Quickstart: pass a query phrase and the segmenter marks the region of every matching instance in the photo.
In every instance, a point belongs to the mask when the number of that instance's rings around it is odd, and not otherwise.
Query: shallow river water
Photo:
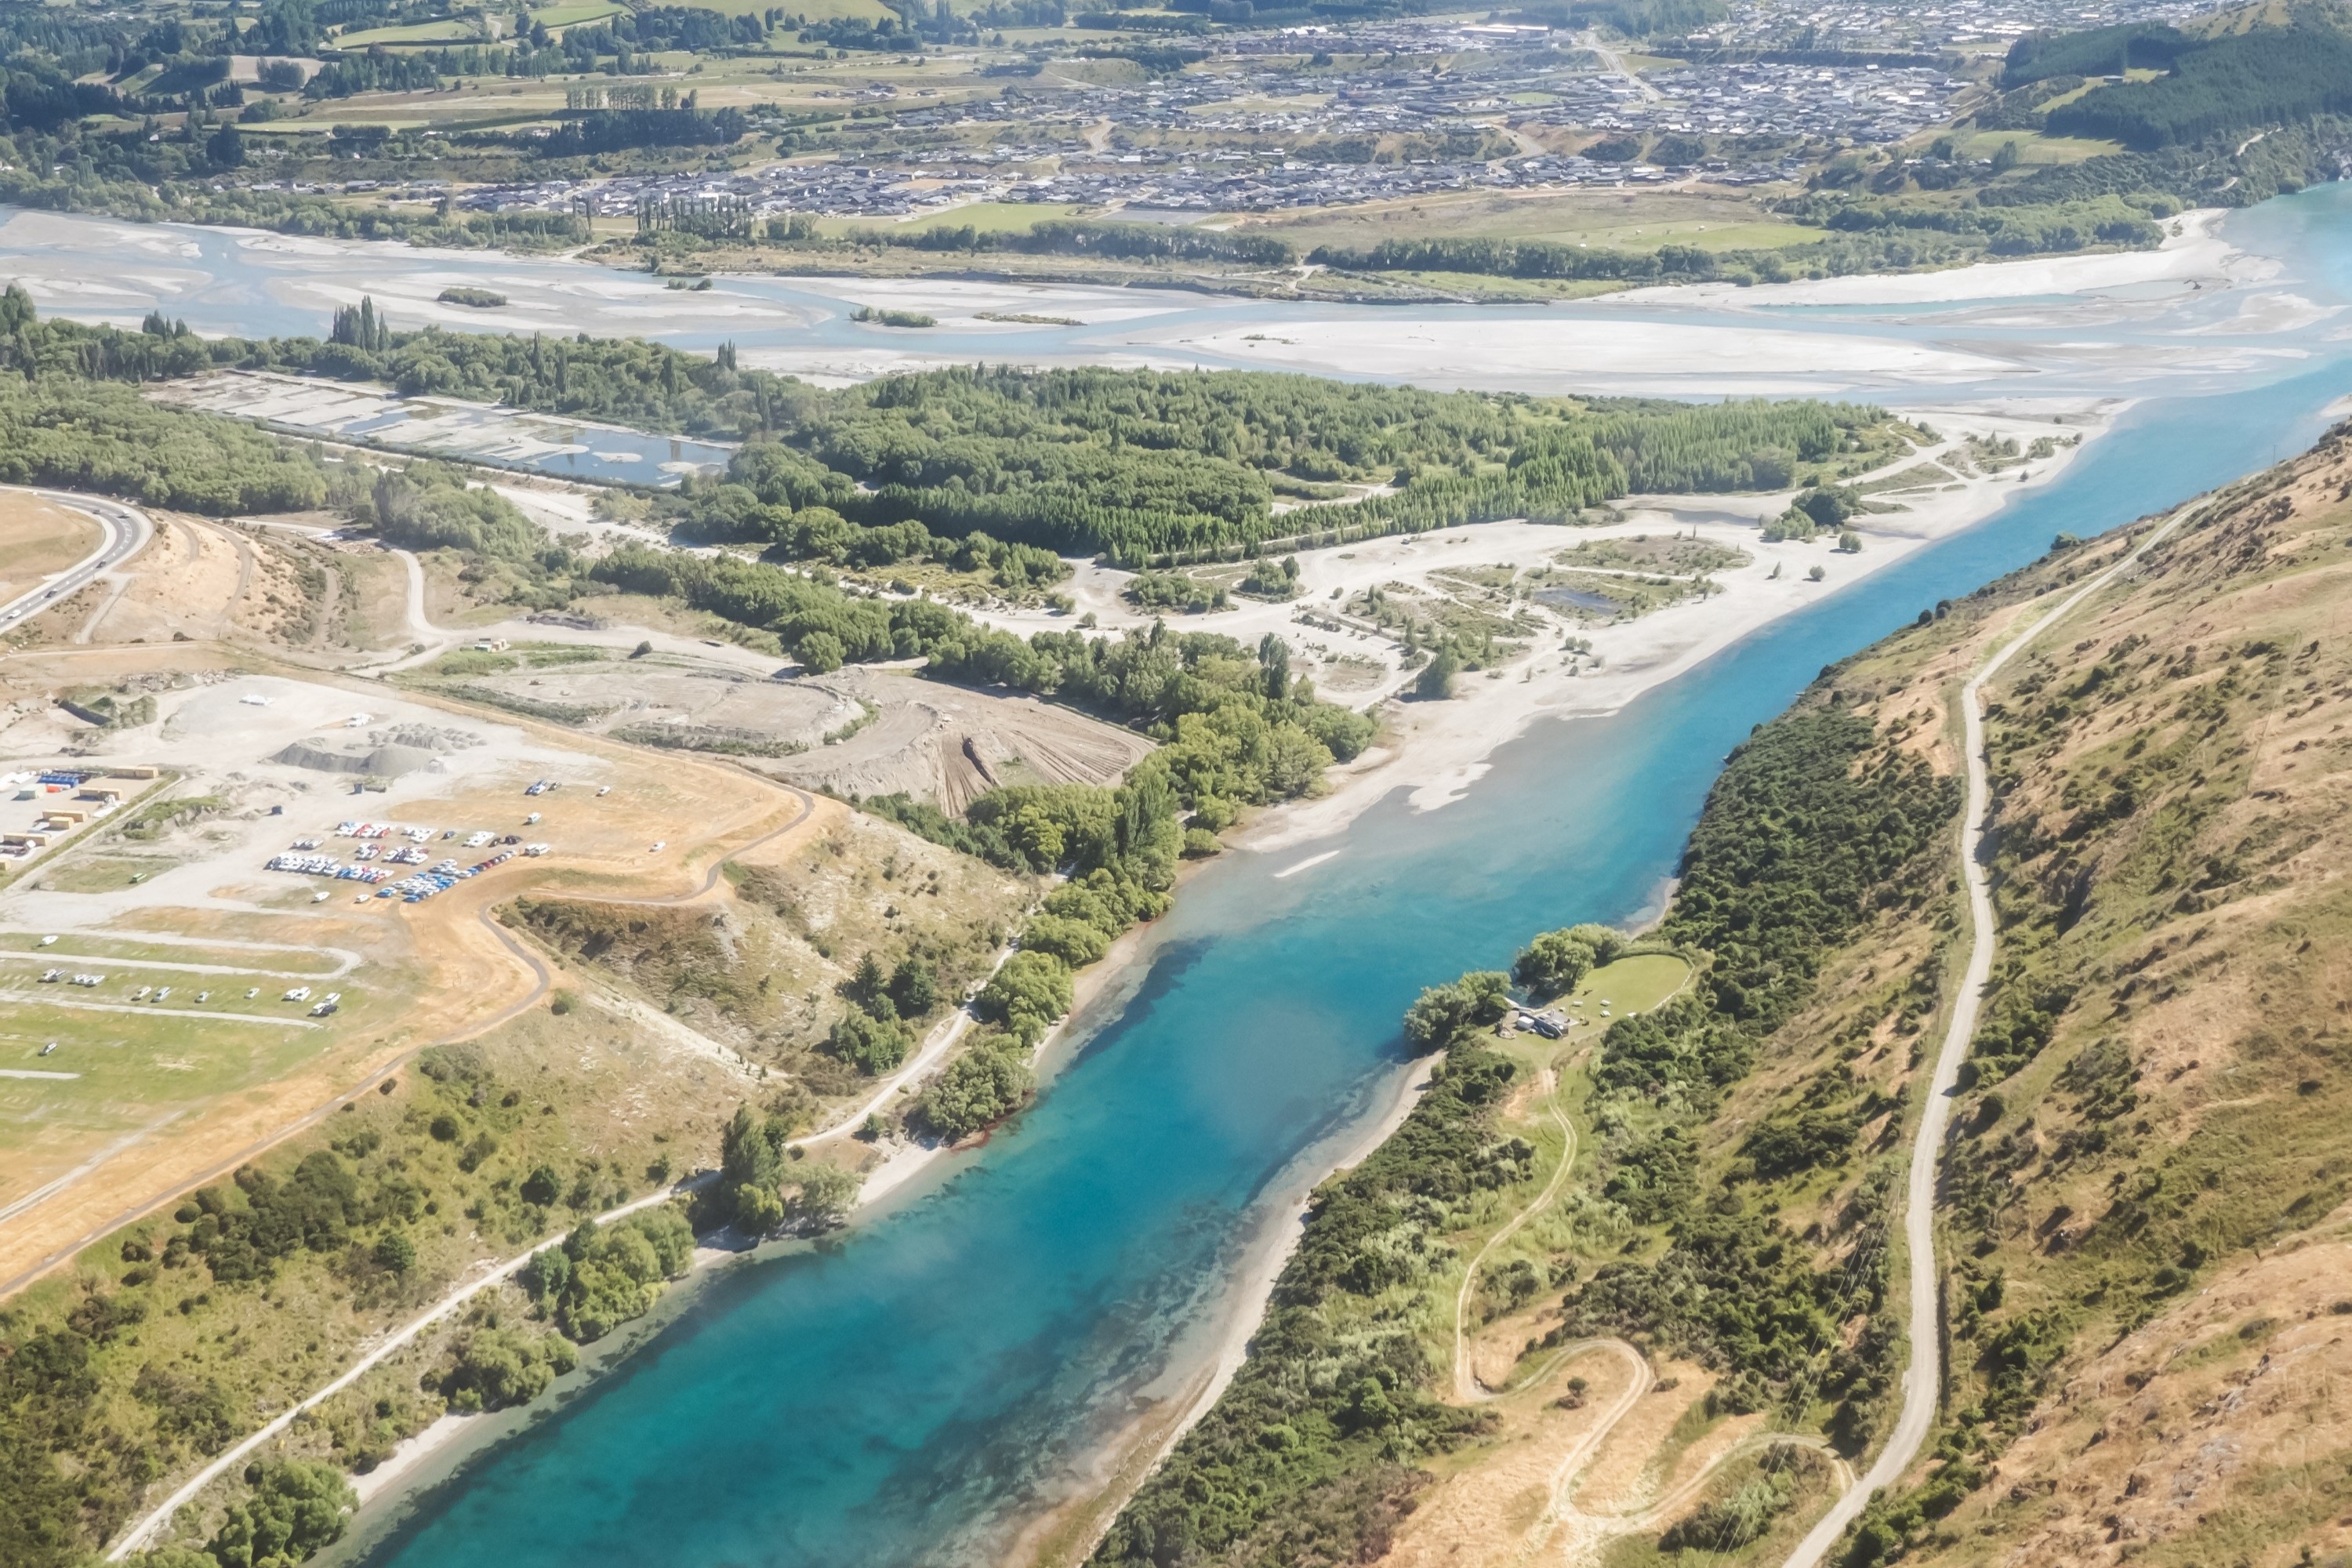
[[[1626,921],[1654,910],[1722,756],[1822,668],[1942,598],[1959,595],[2042,553],[2054,532],[2097,533],[2302,448],[2352,379],[2336,324],[2352,292],[2352,189],[2331,186],[2232,216],[2228,233],[2280,267],[2260,285],[2310,306],[2292,330],[2234,333],[2239,300],[2161,289],[2133,298],[1771,311],[1785,331],[2032,342],[2049,352],[1970,384],[1968,395],[2110,393],[2143,399],[2063,476],[1994,517],[1761,632],[1612,718],[1546,723],[1503,749],[1462,801],[1423,815],[1392,799],[1332,839],[1274,855],[1231,854],[1190,883],[1141,966],[1081,1021],[1077,1050],[1032,1109],[996,1138],[832,1245],[737,1264],[698,1288],[636,1352],[401,1507],[374,1510],[344,1556],[402,1568],[535,1568],[539,1565],[890,1565],[998,1562],[1022,1521],[1087,1483],[1087,1459],[1155,1399],[1189,1387],[1231,1327],[1239,1279],[1346,1134],[1393,1093],[1403,1055],[1397,1017],[1422,985],[1500,964],[1534,931],[1583,920]],[[205,330],[278,331],[295,325],[266,273],[230,275],[231,239],[202,236],[215,303],[174,309]],[[1729,333],[1754,330],[1758,312],[1677,311],[1681,321]],[[0,278],[24,264],[23,217],[0,227]],[[1379,317],[1419,331],[1450,312]]]

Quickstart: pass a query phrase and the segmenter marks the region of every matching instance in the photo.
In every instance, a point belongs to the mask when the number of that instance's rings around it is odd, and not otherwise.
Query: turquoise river
[[[2111,352],[1973,395],[2105,388],[2138,400],[2062,478],[1990,519],[1760,632],[1612,717],[1543,724],[1502,750],[1464,800],[1427,814],[1390,800],[1333,838],[1276,854],[1231,854],[1189,884],[1154,943],[1076,1026],[1076,1044],[1034,1106],[976,1153],[961,1157],[830,1244],[739,1261],[696,1287],[632,1352],[393,1507],[373,1508],[342,1557],[401,1568],[847,1568],[1001,1562],[1040,1508],[1087,1492],[1092,1457],[1196,1385],[1254,1301],[1244,1285],[1292,1223],[1299,1195],[1396,1096],[1404,1053],[1396,1020],[1421,986],[1500,964],[1533,931],[1580,920],[1629,921],[1654,910],[1722,757],[1823,668],[1943,598],[1959,596],[2042,553],[2056,531],[2102,532],[2304,447],[2352,382],[2352,350],[2322,324],[2236,337],[2230,299],[2139,301],[2078,310],[2044,297],[1977,306],[1786,309],[1774,324],[1958,340],[2100,342]],[[2224,232],[2275,266],[2258,286],[2306,305],[2305,323],[2352,321],[2352,189],[2337,185],[2232,216]],[[2210,371],[2139,374],[2184,342],[2213,344]]]

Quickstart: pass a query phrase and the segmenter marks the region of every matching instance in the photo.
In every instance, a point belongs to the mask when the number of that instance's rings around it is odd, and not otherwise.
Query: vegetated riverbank
[[[1315,1188],[1370,1157],[1398,1131],[1432,1087],[1433,1057],[1419,1057],[1400,1065],[1369,1100],[1364,1118],[1339,1128],[1294,1159],[1260,1201],[1257,1223],[1237,1253],[1238,1264],[1214,1302],[1200,1313],[1192,1353],[1172,1357],[1164,1392],[1143,1403],[1145,1407],[1123,1426],[1105,1434],[1087,1463],[1084,1478],[1061,1502],[1038,1513],[1019,1531],[1005,1560],[1046,1567],[1082,1561],[1128,1498],[1199,1418],[1213,1406],[1245,1363],[1250,1341],[1309,1217]]]
[[[1437,1086],[1381,1152],[1321,1191],[1241,1374],[1119,1515],[1093,1560],[1121,1564],[1232,1552],[1273,1561],[1342,1561],[1381,1555],[1407,1528],[1408,1500],[1426,1483],[1414,1460],[1454,1452],[1498,1429],[1503,1415],[1453,1399],[1454,1302],[1472,1300],[1460,1264],[1507,1215],[1493,1195],[1536,1189],[1549,1174],[1529,1138],[1500,1120],[1536,1121],[1507,1088],[1524,1068],[1571,1074],[1587,1091],[1574,1119],[1610,1174],[1565,1229],[1534,1227],[1493,1312],[1502,1341],[1559,1343],[1646,1330],[1685,1354],[1731,1354],[1745,1410],[1784,1400],[1864,1425],[1890,1378],[1873,1355],[1825,1380],[1800,1341],[1858,1318],[1876,1326],[1882,1274],[1815,1262],[1872,1242],[1885,1222],[1863,1171],[1822,1206],[1845,1217],[1802,1247],[1767,1205],[1701,1208],[1696,1130],[1809,1001],[1824,959],[1886,899],[1925,898],[1923,864],[1956,805],[1950,784],[1823,689],[1735,752],[1711,795],[1684,861],[1684,881],[1655,940],[1704,966],[1698,985],[1653,1010],[1611,1021],[1587,1056],[1584,1038],[1534,1046],[1496,1037],[1507,977],[1484,973],[1425,993],[1405,1022],[1408,1036],[1448,1052]],[[1541,993],[1572,989],[1622,939],[1599,931],[1559,935],[1522,953],[1516,972]],[[1623,1320],[1696,1277],[1706,1280],[1717,1306],[1671,1333]],[[1859,1124],[1882,1091],[1849,1078],[1815,1110]],[[1591,1280],[1561,1310],[1529,1307],[1548,1286],[1591,1268]]]
[[[2316,375],[2215,404],[2158,409],[2091,456],[2066,489],[1947,544],[1828,606],[1793,618],[1624,714],[1531,736],[1461,808],[1414,821],[1397,806],[1347,851],[1222,861],[1178,904],[1143,981],[1049,1095],[930,1197],[831,1251],[720,1276],[706,1302],[636,1362],[433,1496],[370,1561],[445,1564],[573,1560],[593,1542],[643,1542],[710,1556],[757,1549],[790,1561],[890,1563],[948,1549],[992,1555],[1005,1511],[1060,1494],[1067,1457],[1092,1454],[1094,1434],[1131,1423],[1130,1398],[1165,1366],[1169,1327],[1189,1321],[1200,1281],[1233,1272],[1225,1244],[1264,1179],[1391,1057],[1381,1043],[1415,976],[1465,967],[1524,933],[1528,908],[1631,916],[1656,888],[1722,752],[1859,635],[1980,583],[2064,529],[2092,531],[2120,508],[2158,505],[2204,487],[2333,394]],[[1411,885],[1423,918],[1394,919],[1393,887]],[[551,1518],[538,1499],[577,1497],[585,1511]]]
[[[1952,844],[1956,687],[2001,639],[2140,544],[2146,526],[2052,555],[1829,668],[1796,708],[1734,753],[1691,840],[1684,884],[1664,925],[1704,967],[1689,1003],[1610,1024],[1588,1060],[1562,1048],[1592,1161],[1561,1225],[1521,1248],[1529,1268],[1473,1330],[1484,1398],[1454,1394],[1444,1347],[1461,1263],[1516,1205],[1482,1201],[1462,1163],[1534,1120],[1496,1091],[1483,1118],[1419,1116],[1359,1172],[1324,1188],[1240,1380],[1124,1509],[1093,1561],[1140,1564],[1192,1553],[1269,1562],[1503,1563],[1559,1542],[1593,1550],[1620,1536],[1769,1561],[1793,1543],[1835,1487],[1794,1440],[1858,1458],[1883,1435],[1906,1352],[1887,1215],[1928,1080],[1923,1053],[1958,980]],[[2337,969],[2297,957],[2340,920],[2342,742],[2327,739],[2352,680],[2336,647],[2352,430],[2336,430],[2311,455],[2232,486],[2006,670],[1989,696],[1999,944],[1937,1197],[1951,1240],[1936,1256],[1952,1384],[1927,1447],[1832,1553],[1843,1564],[1978,1561],[1986,1549],[2067,1563],[2099,1557],[2120,1506],[2139,1538],[2195,1561],[2226,1540],[2255,1554],[2340,1546],[2351,1492],[2328,1458],[2352,1447],[2340,1410],[2301,1394],[2352,1355],[2325,1324],[2351,1231],[2332,1017],[2347,993]],[[1564,1375],[1604,1335],[1641,1350],[1667,1415],[1635,1423]],[[1475,1026],[1474,1004],[1500,981],[1471,978],[1420,1005],[1462,1025],[1451,1054],[1475,1068],[1513,1047]],[[1395,1351],[1353,1365],[1370,1324],[1386,1324]],[[1507,1197],[1549,1179],[1539,1159],[1500,1181]],[[1510,1502],[1559,1455],[1534,1516]],[[2289,1509],[2264,1502],[2288,1476],[2311,1479]],[[2113,1455],[2116,1387],[2137,1418]],[[2224,1447],[2238,1458],[2218,1473],[2194,1458]]]
[[[1971,438],[1985,445],[2045,443],[2046,457],[2023,463],[2007,462],[1897,493],[1903,510],[1852,517],[1859,549],[1841,552],[1827,532],[1812,540],[1769,542],[1758,529],[1723,521],[1723,512],[1752,506],[1759,526],[1788,503],[1786,495],[1726,501],[1717,509],[1658,497],[1623,504],[1624,521],[1593,531],[1599,540],[1655,539],[1659,531],[1715,544],[1747,559],[1705,574],[1709,592],[1622,623],[1597,625],[1573,637],[1571,648],[1534,641],[1524,654],[1455,681],[1453,701],[1400,700],[1385,705],[1381,748],[1341,772],[1329,794],[1253,825],[1242,841],[1253,848],[1285,849],[1334,833],[1393,791],[1405,790],[1415,810],[1435,809],[1457,800],[1488,770],[1493,753],[1541,720],[1611,713],[1823,595],[1894,567],[1919,550],[1976,524],[2061,477],[2125,410],[2111,405],[2064,412],[1907,411],[1906,418],[1937,430],[1940,441],[1887,465],[1889,473],[1940,458],[1963,468]],[[1325,577],[1386,580],[1410,562],[1417,572],[1473,569],[1516,553],[1530,563],[1547,557],[1553,539],[1523,534],[1496,549],[1476,531],[1399,545],[1355,547],[1356,561],[1343,564],[1326,551],[1301,557],[1306,602],[1320,600]]]
[[[1410,704],[1386,754],[1393,760],[1344,773],[1333,795],[1270,810],[1258,818],[1248,841],[1267,848],[1332,835],[1409,778],[1444,779],[1448,786],[1419,808],[1453,799],[1484,768],[1486,757],[1547,710],[1545,702],[1526,700],[1529,682],[1465,678],[1456,702]],[[1587,704],[1570,711],[1610,712],[1773,617],[1803,607],[1812,596],[1800,569],[1807,546],[1759,546],[1751,531],[1738,530],[1745,544],[1768,555],[1788,554],[1784,571],[1756,561],[1739,573],[1740,587],[1717,599],[1704,625],[1683,610],[1662,611],[1624,629],[1647,639],[1643,644],[1607,645],[1632,668],[1575,679],[1560,668],[1551,700]],[[1246,1268],[1196,1331],[1211,1348],[1187,1353],[1194,1380],[1161,1394],[1155,1410],[1104,1442],[1101,1472],[1128,1472],[1171,1432],[1185,1409],[1215,1394],[1230,1373],[1249,1321],[1272,1288],[1272,1268]],[[1860,556],[1829,556],[1844,581],[1892,562],[1909,549],[1972,521],[2021,491],[2016,482],[1985,473],[1935,496],[1925,519],[1898,514],[1916,533],[1879,555],[1875,547]],[[1100,994],[1132,985],[1160,928],[1145,924],[1119,937],[1100,962],[1079,972],[1068,1016],[1078,1026],[1042,1037],[1036,1059],[1046,1064],[1084,1037]],[[1321,1175],[1333,1152],[1320,1145],[1299,1161],[1265,1202],[1250,1254],[1277,1264],[1280,1253],[1266,1251],[1288,1233],[1307,1188]],[[873,1196],[908,1202],[924,1191],[950,1152],[943,1142],[902,1147],[868,1177]],[[497,1426],[444,1418],[410,1452],[421,1455],[441,1442],[484,1446],[505,1434]],[[1077,1505],[1034,1528],[1029,1539],[1049,1542],[1086,1532],[1083,1522],[1094,1510]],[[1593,534],[1608,540],[1657,525],[1638,520],[1595,531],[1530,530],[1550,549]],[[1459,716],[1435,736],[1409,717],[1414,710],[1436,708],[1456,710]],[[1436,550],[1478,559],[1486,531],[1474,531],[1462,549],[1436,542]],[[2077,448],[2061,447],[2036,465],[2044,474],[2063,467]],[[1385,574],[1395,563],[1377,554],[1355,569]],[[1681,617],[1682,624],[1661,634],[1646,628],[1665,617]],[[420,1479],[432,1479],[449,1467],[439,1464],[415,1471]],[[395,1487],[373,1511],[397,1505]],[[1810,547],[1817,558],[1828,550],[1822,542]],[[1108,994],[1101,1002],[1118,1004],[1125,997]],[[1645,658],[1620,647],[1652,650]],[[1309,563],[1335,552],[1310,552]]]

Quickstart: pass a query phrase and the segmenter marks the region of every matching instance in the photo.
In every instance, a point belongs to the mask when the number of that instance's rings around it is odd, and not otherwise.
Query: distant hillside
[[[2018,40],[2010,49],[1999,84],[2008,89],[2060,76],[2094,77],[2123,74],[2130,68],[2168,68],[2183,52],[2196,47],[2195,40],[2166,23],[2134,23],[2060,34],[2033,34]]]
[[[2074,58],[2077,75],[2119,71],[2126,54],[2134,67],[2161,62],[2170,68],[2161,78],[2102,85],[2049,111],[2046,124],[2051,133],[2118,142],[2136,151],[2153,151],[2244,131],[2352,111],[2352,39],[2332,26],[2298,25],[2284,28],[2263,28],[2203,41],[2144,35],[2110,42],[2104,36],[2131,29],[2106,29],[2047,45],[2040,66],[2052,53]],[[2064,48],[2077,40],[2098,47]],[[2013,53],[2010,73],[2020,68]]]

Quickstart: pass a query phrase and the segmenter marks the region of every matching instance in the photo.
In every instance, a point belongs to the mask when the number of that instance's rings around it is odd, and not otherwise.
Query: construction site
[[[1032,698],[974,690],[923,679],[911,668],[849,667],[819,677],[793,668],[765,669],[742,649],[641,654],[570,642],[515,644],[505,649],[462,650],[416,670],[411,679],[435,692],[643,746],[733,758],[751,771],[842,798],[904,794],[956,816],[984,791],[1005,784],[1113,784],[1151,748],[1150,741],[1134,732]]]

